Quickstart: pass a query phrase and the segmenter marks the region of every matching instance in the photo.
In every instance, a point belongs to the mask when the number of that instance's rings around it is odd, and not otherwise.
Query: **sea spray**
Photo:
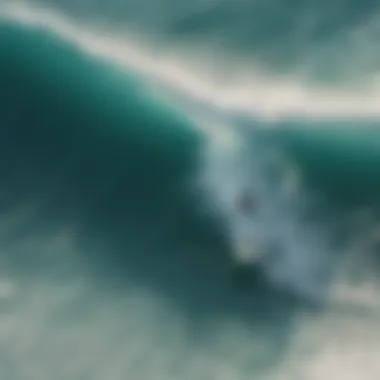
[[[204,165],[201,170],[200,182],[203,186],[204,195],[207,200],[203,205],[218,217],[216,222],[222,226],[228,239],[233,259],[247,266],[259,265],[270,282],[280,291],[288,292],[315,301],[321,301],[326,294],[329,276],[331,272],[329,255],[332,248],[329,244],[324,229],[312,220],[306,220],[309,204],[303,188],[301,174],[282,150],[253,128],[248,135],[237,128],[219,125],[220,134],[210,134],[204,153]],[[247,215],[239,206],[240,197],[248,195],[254,203],[254,211]]]

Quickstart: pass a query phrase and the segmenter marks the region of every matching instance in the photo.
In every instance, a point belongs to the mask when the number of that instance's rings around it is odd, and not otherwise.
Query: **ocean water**
[[[378,4],[371,1],[208,1],[178,2],[164,1],[2,1],[0,9],[0,378],[15,380],[67,380],[254,379],[273,380],[378,379],[380,375],[380,301],[379,267],[380,109],[377,73]],[[237,206],[237,200],[246,193],[254,200],[255,214],[246,217]]]

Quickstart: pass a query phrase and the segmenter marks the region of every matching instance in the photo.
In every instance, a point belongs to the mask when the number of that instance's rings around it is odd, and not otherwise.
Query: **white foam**
[[[155,83],[168,88],[176,93],[184,95],[191,101],[228,112],[240,113],[270,120],[287,117],[326,118],[358,118],[371,119],[380,117],[380,101],[379,80],[375,76],[367,88],[353,91],[344,91],[340,89],[324,88],[307,85],[295,77],[274,77],[251,68],[249,72],[242,73],[232,84],[221,84],[210,72],[206,74],[206,64],[203,70],[195,70],[186,56],[186,62],[178,55],[170,56],[142,48],[141,40],[137,45],[135,36],[126,36],[106,35],[104,31],[100,33],[85,27],[80,27],[51,11],[36,8],[20,2],[0,6],[0,17],[17,20],[26,24],[44,27],[77,44],[85,51],[111,60],[148,78],[150,83]],[[218,67],[211,67],[214,72],[218,71]]]
[[[331,261],[329,257],[330,251],[324,231],[317,226],[310,226],[302,220],[301,215],[304,202],[301,185],[291,165],[285,165],[284,156],[278,153],[276,159],[266,150],[274,148],[264,144],[253,135],[249,141],[243,135],[238,138],[229,140],[229,144],[221,144],[218,139],[210,139],[208,149],[205,150],[204,164],[200,179],[207,199],[206,205],[218,216],[226,231],[235,258],[240,262],[249,263],[260,261],[269,278],[274,285],[315,301],[320,301],[326,293]],[[256,205],[253,215],[244,215],[236,203],[243,194],[252,196]],[[268,170],[277,171],[274,179],[268,177]]]

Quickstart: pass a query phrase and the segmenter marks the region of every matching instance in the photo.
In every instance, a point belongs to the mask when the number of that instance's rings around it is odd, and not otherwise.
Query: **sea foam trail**
[[[142,49],[143,44],[134,42],[138,38],[130,36],[125,37],[96,32],[90,28],[79,27],[52,11],[36,8],[23,3],[15,3],[0,7],[0,16],[4,19],[12,19],[28,24],[46,28],[79,45],[84,50],[95,55],[106,57],[116,63],[129,69],[136,70],[138,74],[147,77],[150,83],[166,88],[177,96],[185,96],[190,101],[227,112],[231,112],[270,120],[289,117],[312,118],[346,118],[375,119],[380,116],[380,95],[379,82],[375,76],[369,88],[350,91],[334,88],[324,88],[303,84],[296,77],[278,78],[251,70],[251,72],[243,75],[230,85],[223,85],[214,78],[210,71],[218,72],[217,68],[204,66],[199,70],[195,70],[177,54],[169,58],[164,54]]]

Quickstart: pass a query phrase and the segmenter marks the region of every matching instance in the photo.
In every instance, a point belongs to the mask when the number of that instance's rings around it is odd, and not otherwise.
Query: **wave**
[[[0,305],[1,364],[8,378],[48,379],[60,377],[107,378],[193,378],[207,375],[214,378],[249,379],[338,378],[346,372],[359,380],[379,373],[373,366],[378,350],[379,277],[378,246],[379,163],[376,89],[372,94],[355,93],[303,83],[296,75],[290,80],[257,74],[242,75],[244,85],[233,80],[223,86],[203,63],[198,66],[179,51],[171,54],[133,36],[108,34],[57,14],[23,6],[1,8],[0,41]],[[244,218],[238,200],[247,192],[253,201],[255,218]],[[245,246],[257,247],[246,256]],[[318,301],[318,310],[305,307]],[[259,262],[259,270],[249,261]]]
[[[377,201],[377,175],[376,122],[367,121],[377,115],[377,96],[324,93],[296,84],[262,79],[246,92],[240,86],[237,91],[219,89],[209,82],[201,81],[173,61],[142,53],[137,47],[113,36],[100,36],[86,29],[77,27],[50,12],[23,7],[2,8],[2,77],[4,98],[2,116],[9,141],[23,135],[23,147],[29,138],[36,142],[29,147],[31,158],[48,162],[39,166],[36,175],[60,177],[53,162],[69,174],[70,181],[63,185],[64,192],[75,199],[75,213],[87,206],[93,216],[108,206],[117,215],[123,210],[131,216],[129,208],[136,209],[132,214],[136,224],[162,224],[164,230],[187,230],[182,236],[206,236],[200,220],[192,209],[189,195],[196,190],[203,195],[200,211],[211,210],[210,214],[220,218],[215,224],[221,226],[223,238],[233,255],[244,252],[244,246],[258,246],[258,252],[273,251],[264,262],[265,272],[278,286],[316,298],[325,293],[336,254],[329,235],[332,222],[318,221],[319,215],[313,215],[312,192],[330,202],[326,215],[343,200],[350,211]],[[256,218],[246,220],[236,208],[236,200],[246,189],[258,199],[260,211]],[[109,203],[112,192],[128,194],[122,202]],[[87,201],[76,191],[79,182],[83,184],[85,194],[95,192]],[[17,114],[27,115],[27,119],[17,121]],[[359,117],[348,125],[343,119]],[[272,161],[273,151],[282,154]],[[124,70],[138,74],[139,80]],[[82,176],[73,168],[79,165]],[[262,117],[271,115],[271,123]],[[32,133],[30,125],[39,125]],[[60,142],[53,150],[52,141]],[[28,181],[28,193],[32,187]],[[269,173],[278,171],[270,178]]]

